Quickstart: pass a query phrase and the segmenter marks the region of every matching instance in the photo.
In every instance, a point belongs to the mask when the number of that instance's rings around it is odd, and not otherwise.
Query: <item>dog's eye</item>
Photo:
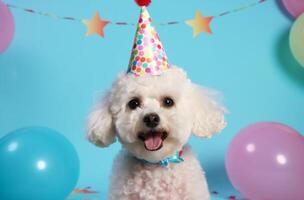
[[[140,106],[140,102],[139,98],[134,98],[128,102],[128,107],[132,110],[133,110]]]
[[[163,102],[162,102],[164,107],[168,107],[168,108],[173,106],[174,104],[174,103],[173,99],[169,97],[165,97],[164,99],[163,97]]]

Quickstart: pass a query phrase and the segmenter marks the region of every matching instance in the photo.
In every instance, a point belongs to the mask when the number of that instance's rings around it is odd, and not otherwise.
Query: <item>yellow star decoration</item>
[[[212,16],[206,16],[208,17],[203,16],[201,12],[199,11],[197,11],[195,15],[195,18],[191,20],[187,20],[186,23],[188,25],[192,27],[193,31],[193,35],[194,37],[198,36],[201,32],[205,32],[211,34],[212,34],[212,31],[210,27],[210,24],[213,18]]]
[[[82,20],[82,23],[86,25],[87,29],[86,36],[89,36],[95,33],[102,37],[104,37],[104,29],[107,24],[111,22],[104,20],[101,19],[98,11],[97,11],[94,17],[90,20]]]

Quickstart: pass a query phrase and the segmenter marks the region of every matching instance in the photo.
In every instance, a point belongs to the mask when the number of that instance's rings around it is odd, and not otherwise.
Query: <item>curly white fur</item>
[[[186,161],[179,164],[172,164],[165,168],[154,165],[145,164],[140,162],[125,151],[124,150],[119,154],[115,160],[115,165],[113,169],[111,191],[109,195],[109,200],[131,200],[129,199],[136,200],[205,200],[209,199],[209,194],[203,172],[197,159],[194,157],[187,146],[183,152],[183,157]]]
[[[88,119],[87,134],[88,139],[97,146],[104,147],[108,146],[114,142],[117,137],[124,147],[114,162],[113,173],[109,195],[109,199],[122,200],[133,200],[140,199],[144,200],[169,199],[178,199],[201,200],[209,199],[209,193],[204,174],[196,158],[192,154],[189,149],[184,147],[192,133],[201,137],[209,137],[213,134],[221,131],[226,125],[224,118],[224,108],[217,103],[211,96],[208,90],[202,88],[192,83],[187,77],[186,73],[180,68],[174,67],[164,72],[161,76],[156,76],[134,77],[133,75],[124,73],[119,76],[113,84],[112,88],[103,100],[92,112]],[[142,141],[138,138],[138,132],[147,130],[143,122],[143,117],[151,112],[159,114],[160,119],[159,128],[166,130],[168,132],[168,136],[163,142],[162,148],[156,151],[150,151],[145,148]],[[166,168],[160,166],[143,163],[140,159],[156,162],[174,154],[183,148],[185,152],[183,156],[184,162],[179,164],[171,164]],[[130,100],[135,97],[141,98],[141,106],[134,110],[129,109],[127,105]],[[166,96],[171,97],[175,103],[172,108],[167,108],[162,106],[162,98]]]

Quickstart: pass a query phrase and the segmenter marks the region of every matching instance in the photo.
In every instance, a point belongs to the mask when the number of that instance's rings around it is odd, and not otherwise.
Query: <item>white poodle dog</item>
[[[164,72],[161,76],[152,76],[134,77],[133,75],[124,73],[118,76],[111,89],[100,104],[93,110],[88,119],[87,134],[89,141],[100,147],[106,147],[115,142],[117,137],[123,147],[114,163],[111,183],[108,199],[113,200],[209,200],[210,196],[204,173],[199,162],[186,144],[191,134],[201,137],[209,137],[213,134],[221,131],[226,125],[224,118],[225,109],[210,96],[210,92],[192,83],[182,69],[173,67]]]

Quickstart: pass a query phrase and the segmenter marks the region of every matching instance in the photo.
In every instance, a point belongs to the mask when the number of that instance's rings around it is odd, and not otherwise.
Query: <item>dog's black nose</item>
[[[147,127],[151,128],[155,128],[159,123],[160,121],[160,117],[155,113],[149,113],[151,114],[146,114],[143,119],[143,121]]]

